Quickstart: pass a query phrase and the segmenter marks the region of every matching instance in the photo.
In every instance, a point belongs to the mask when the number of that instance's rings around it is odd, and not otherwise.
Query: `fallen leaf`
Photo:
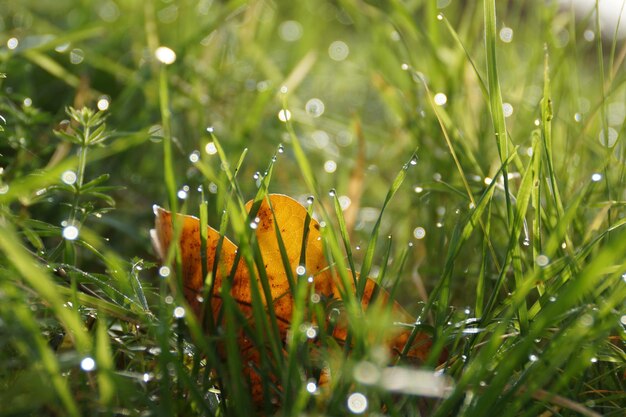
[[[256,236],[271,294],[271,300],[263,300],[266,306],[271,303],[274,309],[283,344],[290,326],[294,302],[276,234],[276,227],[280,232],[288,259],[288,265],[295,278],[300,262],[308,214],[305,208],[295,200],[285,195],[271,194],[260,206],[256,215],[258,221]],[[200,318],[204,304],[198,296],[203,293],[205,281],[202,270],[200,227],[199,220],[192,216],[178,214],[182,227],[178,241],[182,263],[182,280],[184,296],[196,315]],[[309,219],[305,250],[305,262],[306,276],[312,276],[316,293],[329,299],[340,298],[343,288],[338,277],[334,275],[325,258],[319,223],[314,219]],[[237,255],[237,246],[224,237],[219,257],[217,251],[220,236],[218,231],[209,226],[206,247],[207,272],[214,271],[214,260],[218,259],[212,294],[206,302],[212,311],[213,317],[217,317],[222,304],[222,285],[232,271]],[[244,261],[240,259],[230,284],[230,293],[242,312],[248,317],[252,316],[252,296],[249,270]],[[163,261],[171,244],[174,230],[171,212],[155,206],[155,229],[151,231],[154,247]],[[376,305],[384,305],[390,302],[388,293],[367,277],[362,303],[364,310],[370,306],[373,294],[377,292]],[[428,354],[431,343],[428,335],[419,333],[407,355],[423,361]],[[410,326],[398,330],[387,340],[378,342],[386,342],[392,352],[397,354],[403,350],[411,332]],[[245,373],[249,380],[253,400],[259,405],[263,399],[263,390],[259,375],[252,366],[246,366]],[[243,364],[259,364],[259,354],[251,342],[245,338],[242,330],[240,344]],[[413,323],[414,319],[394,300],[390,310],[394,321]],[[341,342],[346,340],[348,328],[344,322],[334,327],[333,336]],[[248,202],[245,209],[250,210],[253,202]],[[354,284],[347,290],[354,291]]]

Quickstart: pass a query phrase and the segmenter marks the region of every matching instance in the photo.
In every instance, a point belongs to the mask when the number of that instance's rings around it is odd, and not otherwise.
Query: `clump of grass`
[[[106,2],[65,6],[44,1],[7,4],[2,29],[0,115],[0,415],[156,414],[161,415],[249,415],[255,406],[240,370],[246,366],[238,352],[241,329],[259,351],[258,370],[266,394],[260,413],[346,415],[359,413],[445,416],[621,415],[626,404],[624,337],[625,274],[623,104],[626,95],[623,40],[601,41],[597,18],[577,20],[572,11],[524,2],[507,4],[434,2],[374,4],[350,1],[339,2],[302,1],[297,9],[283,2]],[[312,299],[307,285],[290,276],[296,309],[287,343],[276,334],[275,319],[260,304],[267,279],[260,270],[261,291],[253,304],[255,327],[246,322],[224,288],[224,327],[214,328],[190,313],[179,289],[181,274],[174,257],[164,268],[156,263],[148,238],[154,201],[193,215],[237,241],[242,261],[252,266],[262,262],[244,202],[252,198],[258,203],[271,191],[298,197],[325,225],[323,236],[330,267],[372,276],[417,318],[410,328],[433,335],[432,353],[423,364],[385,356],[371,330],[383,333],[391,326],[377,313],[359,308],[360,288],[344,302]],[[337,310],[348,313],[351,341],[343,346],[330,337]],[[169,67],[152,57],[158,46],[169,46],[178,56]],[[72,226],[79,235],[64,234]]]

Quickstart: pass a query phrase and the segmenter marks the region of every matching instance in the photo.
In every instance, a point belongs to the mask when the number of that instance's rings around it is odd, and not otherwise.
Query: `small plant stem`
[[[167,70],[163,64],[160,71],[159,95],[160,101],[160,109],[162,121],[162,125],[164,134],[163,140],[164,176],[170,207],[173,212],[177,212],[176,186],[172,159],[171,116],[169,108],[169,94],[167,80]]]

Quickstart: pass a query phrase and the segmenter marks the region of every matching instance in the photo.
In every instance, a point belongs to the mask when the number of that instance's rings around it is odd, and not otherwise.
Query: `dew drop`
[[[77,227],[73,225],[69,225],[63,228],[62,235],[66,240],[70,240],[71,241],[77,239],[79,235],[79,231]]]
[[[165,46],[161,46],[156,49],[155,54],[156,59],[160,62],[164,64],[169,65],[176,61],[176,53],[171,49]]]
[[[286,122],[290,120],[291,118],[291,113],[289,110],[285,109],[281,109],[278,114],[278,119],[282,122]]]
[[[97,107],[100,111],[104,111],[108,110],[110,103],[110,98],[107,96],[100,96],[97,102]]]
[[[206,131],[210,134],[212,134],[214,131],[214,127],[212,126],[208,126],[206,129]]]
[[[307,204],[311,205],[312,204],[314,203],[315,198],[312,196],[308,196],[306,200]]]
[[[317,388],[317,386],[315,382],[313,381],[309,381],[306,386],[306,390],[310,393],[312,394],[316,392]]]
[[[532,362],[534,362],[538,361],[539,358],[536,355],[532,354],[529,356],[529,360]]]
[[[594,182],[598,182],[602,180],[602,175],[599,173],[594,173],[593,175],[592,173],[591,180]]]
[[[173,314],[174,317],[179,319],[184,317],[186,312],[184,308],[180,306],[178,306],[174,309]]]
[[[310,98],[305,105],[305,109],[306,113],[315,118],[320,117],[324,113],[325,109],[324,102],[317,98]]]
[[[408,64],[404,63],[401,65],[401,69],[405,71],[409,70],[410,66]]]
[[[178,198],[183,200],[187,198],[188,194],[184,189],[182,189],[177,192],[177,194]]]
[[[331,189],[330,191],[329,189],[329,196],[331,197],[335,197],[336,195],[336,191],[335,189]]]
[[[308,339],[314,339],[317,335],[317,330],[312,326],[310,326],[306,329],[305,334]]]
[[[447,96],[443,93],[436,93],[433,99],[436,105],[441,106],[445,105],[447,102]]]
[[[417,239],[422,239],[425,237],[426,233],[425,229],[422,227],[416,227],[413,232],[414,237]]]
[[[367,398],[362,393],[353,393],[348,397],[347,402],[348,409],[355,414],[360,414],[366,411],[368,404]]]
[[[96,368],[96,363],[94,359],[90,357],[86,357],[80,361],[80,366],[82,370],[87,372],[92,371]]]
[[[423,187],[419,186],[415,186],[414,188],[414,192],[417,193],[422,193],[424,191]]]
[[[608,135],[605,135],[604,129],[600,131],[599,135],[599,139],[600,143],[606,147],[613,147],[615,144],[618,138],[618,132],[614,128],[610,127],[608,129]]]
[[[64,183],[68,185],[72,185],[76,183],[77,179],[77,175],[74,171],[70,170],[66,170],[68,171],[63,172],[61,176],[61,178]]]
[[[410,165],[414,166],[417,165],[418,160],[417,156],[413,156],[410,161]]]
[[[509,117],[513,114],[513,106],[509,103],[503,103],[503,111],[504,117],[508,118]]]
[[[13,37],[7,40],[7,48],[11,50],[13,50],[17,48],[19,44],[19,42],[17,38]]]
[[[284,154],[284,147],[281,143],[278,147],[278,153],[282,154],[283,152]]]
[[[217,148],[214,142],[210,142],[205,145],[205,152],[210,155],[213,155],[217,153]]]
[[[299,265],[296,269],[296,274],[300,276],[301,276],[305,275],[306,271],[305,266],[301,265]]]
[[[345,211],[351,204],[351,199],[347,196],[343,195],[345,196],[340,196],[338,200],[339,200],[339,204],[341,208],[341,209]]]
[[[329,47],[328,52],[330,58],[336,61],[341,61],[345,60],[348,56],[350,51],[348,46],[345,42],[337,40],[331,43]]]
[[[337,163],[333,160],[327,160],[324,164],[324,170],[328,173],[333,173],[336,171],[337,167]]]
[[[535,260],[535,263],[540,267],[544,267],[548,265],[549,261],[549,258],[545,255],[541,254],[540,256],[539,254]]]
[[[189,158],[190,162],[195,163],[199,162],[200,158],[200,152],[197,151],[193,151],[189,156]]]
[[[76,48],[71,50],[69,55],[70,59],[71,64],[77,65],[83,62],[84,58],[84,51],[81,49]]]
[[[503,27],[499,33],[500,40],[506,43],[510,43],[512,41],[513,37],[513,29],[509,27]]]
[[[301,24],[297,21],[293,20],[289,20],[282,22],[279,26],[279,35],[284,41],[289,42],[294,42],[301,38],[303,32],[303,28]]]

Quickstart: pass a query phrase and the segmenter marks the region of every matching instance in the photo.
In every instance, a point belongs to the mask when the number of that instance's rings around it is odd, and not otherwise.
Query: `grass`
[[[625,149],[623,145],[626,85],[624,40],[600,38],[599,19],[540,2],[352,1],[327,2],[207,1],[27,1],[2,3],[0,63],[1,82],[0,205],[0,415],[250,415],[252,408],[265,415],[355,415],[365,403],[365,415],[462,416],[620,416],[626,407],[624,340],[626,321]],[[386,356],[380,340],[393,327],[376,308],[361,311],[362,283],[343,300],[315,300],[309,286],[290,270],[291,291],[296,307],[286,344],[260,301],[270,285],[261,267],[252,308],[255,326],[244,319],[236,302],[223,290],[222,326],[212,329],[210,317],[195,317],[178,289],[181,275],[174,251],[167,269],[158,264],[149,239],[154,202],[196,216],[239,244],[238,255],[249,267],[263,263],[244,203],[250,199],[260,202],[270,192],[296,197],[322,222],[325,252],[332,268],[357,271],[382,283],[416,320],[410,327],[433,335],[432,354],[423,362]],[[252,373],[260,376],[264,397],[256,406],[240,374],[248,365],[238,349],[243,333],[260,357]],[[339,310],[348,315],[350,344],[341,344],[331,337]],[[160,45],[175,51],[176,61],[167,66],[153,56]]]

